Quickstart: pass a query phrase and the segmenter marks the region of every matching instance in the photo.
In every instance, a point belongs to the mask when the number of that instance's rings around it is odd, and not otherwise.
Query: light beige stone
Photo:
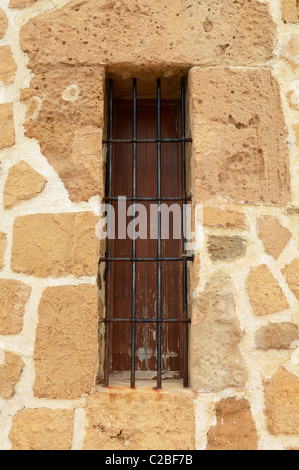
[[[34,385],[34,395],[39,398],[62,399],[68,399],[77,398],[84,394],[90,393],[95,384],[98,356],[98,298],[96,286],[85,284],[77,286],[62,286],[46,288],[39,306],[39,320],[36,339],[34,356],[36,377]]]
[[[233,229],[237,229],[244,230],[246,227],[245,216],[241,213],[236,211],[228,210],[224,210],[212,207],[204,207],[203,212],[203,222],[205,226],[217,228]]]
[[[183,2],[179,0],[137,0],[127,0],[119,2],[112,0],[81,0],[72,2],[62,8],[31,19],[21,30],[21,43],[23,50],[29,54],[31,67],[37,72],[51,65],[96,65],[101,64],[128,69],[158,69],[167,71],[171,67],[188,67],[192,64],[218,64],[249,65],[266,63],[272,57],[274,25],[269,14],[268,6],[256,0],[244,3],[221,0],[218,4],[213,0],[202,2]]]
[[[7,84],[12,81],[15,75],[16,69],[17,71],[17,66],[12,54],[10,46],[1,46],[0,49],[0,82]]]
[[[78,277],[86,275],[96,275],[98,260],[98,241],[95,233],[95,229],[98,219],[93,213],[87,212],[77,213],[45,214],[35,214],[17,218],[14,225],[13,242],[11,266],[14,271],[41,277],[62,277],[72,274]]]
[[[52,410],[44,408],[38,409],[25,409],[20,411],[15,415],[9,437],[12,443],[13,450],[37,450],[41,451],[50,450],[71,450],[73,434],[74,410]]]
[[[7,147],[11,147],[15,142],[15,133],[14,126],[13,111],[13,107],[12,103],[5,103],[0,105],[0,126],[1,130],[0,137],[0,150]]]
[[[280,286],[266,265],[261,265],[256,268],[252,269],[249,275],[247,282],[248,291],[252,308],[255,315],[261,316],[269,314],[278,313],[290,307]]]
[[[267,351],[271,349],[289,349],[293,346],[294,342],[299,340],[299,330],[298,326],[293,323],[286,322],[282,323],[270,323],[260,328],[257,332],[255,336],[256,348]]]
[[[217,392],[230,387],[243,388],[247,380],[246,368],[242,358],[239,345],[243,334],[237,320],[235,303],[230,280],[223,276],[215,276],[207,285],[203,294],[194,302],[191,332],[191,362],[190,371],[193,390],[204,392]]]
[[[1,232],[0,233],[0,270],[3,268],[4,264],[4,254],[6,249],[7,243],[7,238],[5,233]]]
[[[31,82],[30,89],[22,90],[22,100],[26,101],[28,106],[25,127],[27,137],[38,139],[43,154],[58,173],[69,193],[70,199],[76,202],[87,201],[93,196],[104,196],[104,171],[102,157],[102,136],[101,129],[103,125],[103,91],[104,77],[102,68],[95,67],[94,69],[87,68],[79,69],[68,68],[37,75]],[[72,90],[76,90],[76,94],[68,96]]]
[[[291,232],[280,224],[278,220],[274,217],[265,217],[258,220],[258,229],[259,235],[265,247],[265,251],[276,259],[278,258],[287,244],[290,240],[292,236]]]
[[[25,161],[21,161],[21,162],[11,167],[4,188],[3,203],[5,209],[10,209],[18,203],[35,197],[42,192],[45,186],[47,179],[30,167]]]
[[[217,424],[210,428],[208,435],[208,442],[206,450],[213,451],[239,451],[258,450],[258,436],[255,423],[252,417],[249,400],[230,398],[219,401],[216,406],[216,412]]]
[[[299,22],[299,5],[298,0],[282,0],[282,12],[283,20],[289,22],[295,22],[293,23]]]
[[[213,261],[229,261],[246,255],[246,242],[247,240],[239,236],[209,236],[208,241],[208,250]]]
[[[5,33],[8,26],[8,20],[4,11],[0,8],[0,39],[2,39],[3,38]]]
[[[10,0],[9,7],[12,8],[21,9],[36,2],[38,0]]]
[[[287,59],[290,64],[294,67],[295,67],[299,66],[299,35],[295,33],[287,33],[289,34],[285,34],[284,39],[283,39],[280,51],[280,55],[286,59]]]
[[[295,125],[294,126],[294,130],[296,138],[296,142],[299,147],[299,123]]]
[[[207,68],[193,67],[189,75],[189,84],[191,100],[191,127],[193,139],[192,180],[193,198],[198,204],[220,196],[226,199],[238,202],[283,204],[290,201],[289,151],[287,145],[287,135],[281,103],[279,87],[268,69],[228,69],[215,67]]]
[[[4,356],[5,360],[4,364],[0,364],[0,396],[5,399],[9,399],[13,397],[15,387],[20,378],[24,365],[23,360],[17,355],[6,350]]]
[[[297,299],[299,300],[299,258],[297,258],[291,263],[283,270],[283,273],[286,278],[288,284],[290,288],[293,292]]]
[[[28,286],[20,281],[7,279],[0,279],[0,303],[1,307],[0,312],[0,335],[11,335],[21,333],[23,326],[23,318],[25,311],[25,306],[29,298],[31,291],[31,287]]]
[[[272,379],[264,383],[265,393],[265,411],[269,432],[274,435],[299,435],[299,378],[289,372],[282,367],[274,376]]]
[[[158,391],[134,391],[117,389],[111,391],[94,394],[87,399],[87,412],[88,426],[84,444],[84,450],[150,450],[154,449],[161,450],[195,450],[195,426],[194,403],[195,394],[186,395],[173,392],[169,393]]]

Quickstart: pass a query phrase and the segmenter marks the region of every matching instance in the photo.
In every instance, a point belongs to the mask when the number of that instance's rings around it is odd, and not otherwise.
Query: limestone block
[[[244,230],[246,227],[245,218],[244,214],[236,211],[228,210],[224,210],[212,207],[204,207],[203,212],[203,222],[205,226],[218,228],[233,229],[237,229]]]
[[[78,398],[82,395],[90,392],[94,386],[97,369],[98,353],[98,304],[97,287],[90,285],[85,284],[77,286],[62,286],[46,288],[39,306],[39,320],[36,339],[34,356],[36,377],[34,385],[34,395],[39,398],[62,399]]]
[[[10,0],[9,7],[12,8],[21,9],[36,2],[38,0]]]
[[[77,69],[70,68],[56,70],[35,76],[31,82],[30,89],[23,90],[22,98],[28,105],[25,127],[27,137],[38,139],[43,154],[58,173],[69,193],[70,200],[77,202],[87,201],[93,196],[104,195],[104,184],[102,152],[103,100],[103,89],[104,77],[102,68],[87,69]]]
[[[282,367],[274,376],[272,379],[264,383],[265,391],[265,411],[269,432],[274,435],[299,435],[299,378],[289,372]]]
[[[229,261],[239,257],[245,256],[246,252],[246,239],[239,236],[209,236],[208,241],[208,250],[213,261]]]
[[[12,445],[13,450],[37,450],[41,451],[50,450],[71,450],[72,444],[73,432],[74,410],[53,410],[44,408],[38,409],[27,409],[19,411],[13,419],[12,428],[9,435]]]
[[[273,276],[269,269],[266,265],[261,265],[256,268],[252,269],[249,275],[247,282],[248,291],[254,314],[259,316],[281,312],[289,307],[289,305],[282,290],[277,281]]]
[[[13,80],[17,67],[16,63],[12,55],[11,48],[8,46],[1,46],[0,49],[0,82],[7,84]]]
[[[189,78],[191,105],[191,127],[193,139],[192,152],[193,198],[195,202],[200,203],[221,196],[226,199],[238,202],[259,203],[263,202],[284,204],[291,199],[290,189],[289,158],[286,130],[278,85],[268,69],[251,69],[205,68],[195,67],[190,70]]]
[[[289,34],[285,34],[280,50],[280,55],[286,59],[287,59],[290,64],[294,67],[298,67],[299,65],[299,35],[295,33],[287,33]]]
[[[243,65],[264,64],[272,57],[274,33],[275,28],[270,16],[268,6],[256,0],[249,2],[233,2],[229,0],[197,2],[187,2],[179,0],[137,0],[124,0],[120,2],[113,0],[82,0],[74,1],[55,11],[43,14],[31,19],[21,30],[21,43],[23,50],[29,54],[30,64],[35,73],[50,66],[64,64],[76,66],[106,64],[116,68],[124,64],[126,70],[161,69],[167,71],[170,67],[187,68],[192,64],[222,64]]]
[[[12,103],[5,103],[0,105],[0,126],[1,130],[0,137],[0,150],[7,147],[11,147],[15,142],[15,135],[13,115],[13,107]]]
[[[284,322],[286,323],[270,323],[264,326],[259,329],[255,336],[256,348],[267,351],[271,349],[290,349],[293,345],[294,342],[299,340],[299,330],[298,326],[293,323]]]
[[[282,0],[282,12],[283,20],[289,22],[293,22],[295,23],[299,22],[299,5],[298,0]]]
[[[4,11],[0,8],[0,39],[2,39],[3,38],[5,33],[8,26],[8,20]]]
[[[275,259],[279,259],[278,258],[289,241],[292,235],[290,231],[281,225],[278,220],[274,217],[265,217],[258,220],[258,229],[259,235],[264,245],[266,253],[271,254]]]
[[[94,394],[87,399],[87,410],[88,426],[84,444],[85,450],[150,450],[154,449],[161,450],[195,450],[195,421],[193,396],[172,392],[139,391],[110,390],[112,391]]]
[[[86,275],[96,275],[98,260],[98,241],[95,234],[95,228],[98,218],[92,213],[86,212],[78,213],[44,214],[29,215],[17,218],[14,225],[13,244],[11,266],[14,271],[41,277],[62,277],[72,274],[78,277]]]
[[[25,161],[21,161],[21,162],[11,167],[4,188],[4,198],[3,203],[5,209],[10,209],[19,202],[33,198],[43,191],[46,183],[47,179],[30,167]]]
[[[7,238],[5,233],[1,232],[0,233],[0,269],[2,269],[4,264],[4,262],[3,257],[4,259],[4,253],[6,249],[7,243]]]
[[[217,424],[211,428],[208,434],[208,444],[206,450],[219,451],[229,450],[230,451],[236,450],[240,451],[253,450],[258,450],[258,436],[254,420],[253,420],[250,407],[250,403],[245,399],[240,399],[231,398],[221,400],[216,406],[216,412]]]
[[[15,386],[19,380],[24,366],[23,360],[17,355],[9,351],[5,351],[5,356],[4,354],[5,359],[4,364],[0,364],[0,396],[5,399],[9,399],[13,397],[14,391]]]
[[[0,312],[0,335],[11,335],[21,333],[23,326],[23,318],[25,311],[25,306],[29,298],[31,291],[31,287],[28,286],[20,281],[7,279],[0,279],[0,303],[1,307]]]
[[[283,270],[283,273],[286,278],[288,284],[290,288],[293,292],[297,299],[299,300],[299,258],[297,258],[291,263]]]
[[[239,345],[243,334],[238,323],[234,298],[231,288],[231,283],[229,279],[223,276],[215,276],[208,284],[203,294],[194,302],[191,332],[191,364],[190,369],[192,386],[194,390],[204,392],[217,392],[230,387],[236,387],[241,388],[245,386],[247,379],[247,372],[241,354]]]

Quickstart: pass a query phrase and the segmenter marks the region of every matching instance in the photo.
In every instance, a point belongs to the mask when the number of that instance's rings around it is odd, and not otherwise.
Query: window
[[[109,222],[115,221],[115,239],[108,238],[106,257],[99,260],[106,263],[106,318],[102,320],[106,324],[105,343],[105,372],[104,385],[109,386],[109,377],[129,378],[131,387],[135,389],[136,379],[155,379],[159,390],[162,386],[162,380],[177,378],[183,379],[184,386],[188,387],[188,326],[187,263],[192,258],[184,252],[184,215],[183,207],[190,199],[186,190],[186,144],[192,140],[185,137],[185,79],[180,80],[180,89],[175,98],[162,99],[162,81],[158,78],[155,99],[149,96],[137,97],[138,81],[134,79],[132,85],[132,99],[113,97],[114,83],[109,79],[109,115],[108,138],[103,141],[108,147],[107,167],[106,200]]]

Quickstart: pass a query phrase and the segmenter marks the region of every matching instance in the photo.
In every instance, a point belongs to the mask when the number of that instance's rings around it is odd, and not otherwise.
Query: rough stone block
[[[4,198],[3,203],[5,209],[10,209],[19,202],[33,198],[43,191],[46,183],[47,179],[30,167],[25,161],[21,161],[21,162],[11,167],[4,188]]]
[[[284,268],[283,273],[286,278],[288,284],[290,288],[293,292],[297,299],[299,300],[299,258],[297,258],[291,263],[287,266]]]
[[[289,372],[282,367],[274,376],[272,379],[264,383],[265,391],[265,411],[269,432],[274,435],[299,435],[299,378]]]
[[[5,33],[8,26],[8,20],[4,11],[0,8],[0,39],[2,39],[3,38]]]
[[[4,264],[4,254],[6,249],[7,243],[7,238],[5,233],[1,232],[0,233],[0,269],[2,269]]]
[[[39,398],[62,399],[68,399],[77,398],[84,394],[90,393],[95,384],[98,358],[98,296],[96,287],[86,284],[76,286],[62,286],[46,288],[39,306],[39,320],[36,339],[34,356],[36,377],[34,385],[34,395]]]
[[[0,49],[0,82],[7,84],[13,80],[17,67],[16,63],[12,55],[11,48],[8,46],[1,46]]]
[[[19,281],[14,280],[0,279],[0,303],[1,307],[0,312],[0,335],[11,335],[21,333],[23,326],[23,318],[25,311],[25,306],[29,298],[32,288]]]
[[[191,102],[191,127],[193,139],[192,184],[194,202],[203,202],[219,196],[236,202],[285,204],[290,201],[289,151],[287,145],[287,135],[281,103],[279,87],[268,69],[251,69],[201,68],[193,67],[190,72],[189,79]]]
[[[232,229],[237,229],[244,230],[246,227],[245,218],[244,214],[236,211],[228,210],[224,210],[212,207],[204,207],[203,212],[203,222],[205,226],[217,228]]]
[[[14,225],[13,242],[11,266],[14,271],[41,277],[51,276],[56,277],[61,277],[73,274],[78,277],[86,275],[96,275],[98,260],[98,242],[95,232],[97,218],[93,213],[85,212],[78,213],[42,214],[29,215],[17,218]]]
[[[9,399],[13,397],[15,387],[20,378],[24,365],[23,361],[20,356],[8,351],[5,351],[4,356],[4,364],[0,364],[0,396],[5,399]]]
[[[229,261],[239,257],[245,256],[246,252],[246,239],[239,236],[209,236],[208,243],[208,250],[213,261]]]
[[[250,300],[254,314],[259,316],[276,313],[280,312],[290,307],[280,286],[266,265],[261,265],[256,268],[252,269],[247,280],[247,284]]]
[[[299,5],[298,0],[282,0],[282,13],[283,19],[284,21],[296,23],[299,22]]]
[[[9,8],[13,8],[20,9],[25,8],[25,7],[30,5],[36,2],[38,0],[10,0],[9,7]]]
[[[173,392],[116,390],[111,391],[94,394],[87,399],[87,410],[88,426],[84,444],[85,450],[150,450],[154,449],[161,450],[195,450],[195,422],[193,394],[186,395]]]
[[[191,383],[194,390],[204,392],[217,392],[230,387],[242,388],[246,385],[247,377],[247,371],[241,354],[239,345],[243,334],[237,320],[235,303],[230,280],[223,276],[219,276],[212,279],[208,284],[203,294],[194,302],[191,332],[191,364],[190,368],[191,378]]]
[[[3,104],[0,104],[0,126],[1,130],[0,137],[0,150],[14,145],[15,141],[14,119],[13,118],[13,107],[12,103],[7,103]]]
[[[258,220],[258,229],[259,235],[264,245],[266,253],[271,254],[275,259],[279,259],[278,258],[287,244],[290,240],[292,235],[290,231],[281,225],[278,220],[274,217],[265,217]]]
[[[284,322],[286,323],[271,323],[260,328],[255,336],[256,348],[267,351],[271,349],[290,349],[295,341],[299,341],[299,330],[298,326],[293,323]]]
[[[16,415],[13,420],[12,428],[9,435],[12,445],[13,450],[37,450],[41,451],[50,450],[71,450],[73,435],[74,410],[54,410],[43,408],[39,409],[27,409],[19,411]]]
[[[233,451],[238,451],[257,450],[258,446],[258,436],[255,423],[252,417],[250,406],[250,403],[245,399],[228,398],[221,401],[216,405],[216,410],[217,424],[211,428],[208,434],[208,444],[206,450],[215,451],[222,451],[226,450]]]

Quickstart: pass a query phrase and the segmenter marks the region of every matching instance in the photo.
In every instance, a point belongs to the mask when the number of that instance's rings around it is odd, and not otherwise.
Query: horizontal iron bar
[[[147,201],[151,202],[151,201],[155,202],[162,201],[170,201],[168,202],[177,201],[183,201],[181,202],[188,201],[192,201],[192,197],[191,196],[181,197],[160,197],[162,198],[154,197],[135,197],[137,198],[131,197],[124,197],[117,196],[113,197],[104,197],[104,201],[116,201],[120,200],[135,201]]]
[[[193,261],[194,257],[194,255],[185,255],[181,257],[157,258],[159,257],[153,258],[110,258],[106,257],[100,258],[100,262],[158,262],[183,261]]]
[[[192,142],[192,138],[176,138],[170,139],[172,138],[169,138],[165,139],[105,139],[102,141],[104,144],[113,143],[142,143],[171,143]]]
[[[191,323],[191,319],[129,319],[109,318],[98,319],[100,323],[109,323],[113,322],[118,323]]]

